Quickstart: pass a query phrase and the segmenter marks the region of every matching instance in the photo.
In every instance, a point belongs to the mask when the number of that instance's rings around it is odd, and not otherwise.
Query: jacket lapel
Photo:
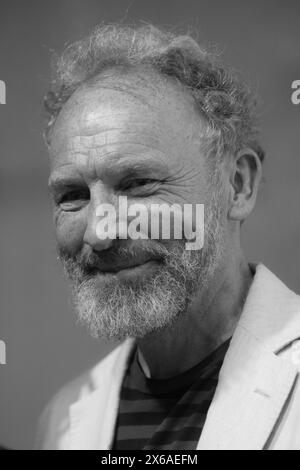
[[[239,324],[234,335],[220,373],[218,385],[197,449],[234,450],[258,450],[264,448],[278,420],[299,373],[290,361],[276,354],[300,337],[299,300],[297,296],[289,290],[263,266],[259,265],[247,298]]]
[[[114,436],[114,430],[118,411],[120,390],[130,354],[134,345],[134,341],[130,339],[125,342],[105,365],[101,370],[101,376],[96,377],[97,385],[96,390],[92,393],[71,406],[70,411],[70,446],[71,450],[109,450]]]
[[[198,445],[198,450],[210,449],[219,450],[256,450],[263,449],[278,419],[295,381],[297,373],[292,365],[263,348],[257,339],[246,330],[239,327],[232,342],[221,371],[217,390],[212,404],[210,408],[202,435]]]

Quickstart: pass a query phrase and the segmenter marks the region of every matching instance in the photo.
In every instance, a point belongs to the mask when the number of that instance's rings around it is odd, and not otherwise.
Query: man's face
[[[222,227],[224,223],[224,205],[216,188],[217,179],[211,175],[201,145],[202,124],[191,97],[178,87],[166,81],[128,76],[124,78],[106,78],[91,86],[76,91],[63,108],[56,122],[52,136],[50,149],[51,165],[50,187],[54,200],[54,214],[59,254],[72,282],[75,305],[81,319],[88,324],[94,335],[118,339],[130,336],[141,337],[171,325],[184,312],[195,295],[201,294],[212,279],[220,261],[222,249]],[[141,203],[149,208],[153,204],[205,204],[205,231],[204,248],[199,251],[185,251],[185,240],[132,240],[128,239],[100,240],[96,233],[96,209],[100,204],[109,203],[117,207],[119,196],[126,196],[128,204]]]

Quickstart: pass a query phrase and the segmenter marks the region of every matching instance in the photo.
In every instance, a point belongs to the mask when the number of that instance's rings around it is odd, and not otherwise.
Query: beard
[[[175,325],[187,312],[189,305],[196,296],[203,295],[213,278],[222,254],[222,237],[220,200],[216,194],[211,199],[205,217],[204,247],[200,250],[188,251],[185,247],[186,240],[174,240],[167,243],[151,240],[114,240],[111,248],[97,252],[91,249],[72,255],[62,250],[58,250],[64,269],[71,282],[73,303],[80,322],[87,326],[92,336],[112,340],[122,340],[129,337],[142,338],[162,331]],[[127,262],[140,255],[146,256],[159,262],[158,268],[155,272],[137,279],[135,281],[101,274],[101,263],[123,260]]]

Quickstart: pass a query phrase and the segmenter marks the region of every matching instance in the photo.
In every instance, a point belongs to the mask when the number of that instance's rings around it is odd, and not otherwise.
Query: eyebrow
[[[157,159],[153,159],[145,161],[130,161],[123,159],[117,159],[112,162],[108,162],[107,166],[103,170],[103,176],[106,178],[112,178],[117,175],[122,177],[119,179],[134,178],[142,175],[144,176],[148,176],[160,173],[161,177],[166,177],[169,172],[166,165]],[[50,190],[54,191],[63,188],[80,186],[84,183],[84,179],[78,176],[67,176],[55,175],[55,172],[54,175],[50,176],[48,183]]]
[[[104,175],[109,178],[121,173],[123,178],[126,177],[131,177],[140,176],[141,173],[148,174],[146,175],[157,173],[159,172],[166,175],[167,169],[166,165],[159,161],[155,159],[148,160],[146,161],[141,161],[143,160],[127,162],[126,160],[113,163],[114,162],[109,163],[107,167],[104,170]]]
[[[48,181],[48,188],[52,191],[58,190],[63,188],[81,186],[84,182],[84,180],[79,178],[69,177],[59,177],[59,176],[52,178],[51,175]]]

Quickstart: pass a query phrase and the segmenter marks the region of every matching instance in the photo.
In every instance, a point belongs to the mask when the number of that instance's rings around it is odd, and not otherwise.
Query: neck
[[[137,341],[138,346],[150,370],[151,377],[160,379],[174,376],[181,373],[197,364],[232,336],[239,320],[244,302],[252,280],[252,276],[248,265],[242,254],[238,259],[226,264],[215,276],[207,292],[193,301],[184,315],[170,328]]]

